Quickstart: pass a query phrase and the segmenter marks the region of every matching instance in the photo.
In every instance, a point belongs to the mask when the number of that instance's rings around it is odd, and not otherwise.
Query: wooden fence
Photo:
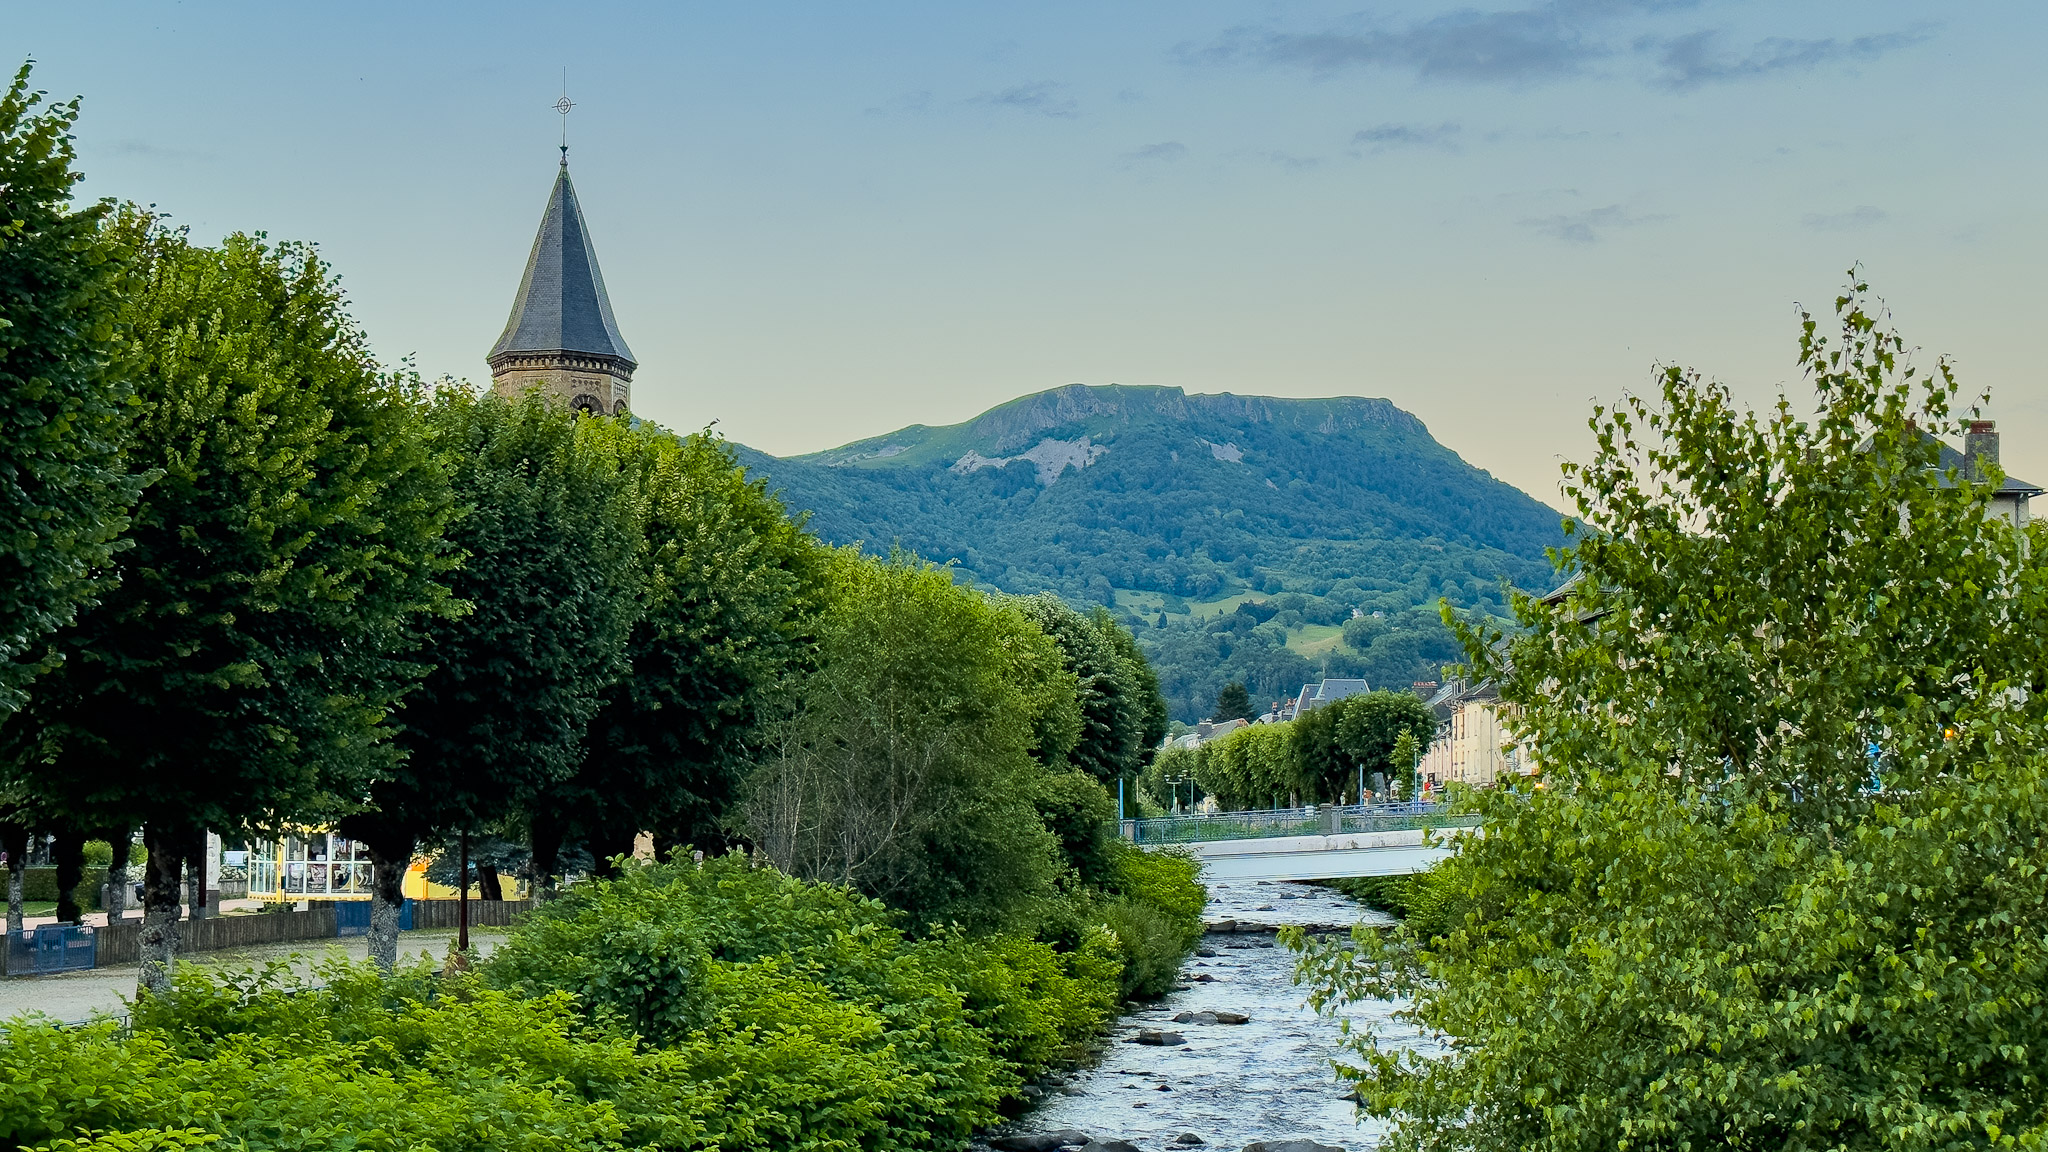
[[[180,953],[221,950],[261,944],[336,938],[336,915],[331,905],[302,911],[211,917],[198,920],[181,919],[177,924]],[[118,924],[98,929],[96,968],[139,962],[140,919],[128,919]]]
[[[472,928],[489,927],[507,927],[513,924],[516,917],[534,907],[536,902],[532,900],[473,900],[469,902],[469,923]],[[412,900],[412,929],[451,930],[458,927],[458,900],[451,899]]]

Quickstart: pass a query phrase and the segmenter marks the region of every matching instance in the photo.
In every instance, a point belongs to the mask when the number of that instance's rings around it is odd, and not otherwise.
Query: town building
[[[1438,720],[1438,730],[1416,769],[1424,782],[1437,788],[1454,782],[1474,787],[1491,787],[1509,778],[1538,776],[1536,763],[1516,741],[1503,722],[1513,715],[1514,706],[1501,701],[1497,688],[1490,680],[1470,685],[1455,679],[1441,688],[1427,701]]]
[[[1345,697],[1371,692],[1370,686],[1366,680],[1349,678],[1330,678],[1314,684],[1304,684],[1300,694],[1289,703],[1280,719],[1292,720],[1313,709]]]
[[[565,152],[505,328],[487,356],[496,394],[512,397],[539,390],[571,411],[617,416],[630,409],[632,376],[637,365],[616,324],[589,232],[567,166]]]
[[[1194,725],[1191,730],[1176,737],[1169,737],[1161,747],[1175,747],[1195,749],[1238,730],[1249,726],[1245,719],[1235,718],[1227,721],[1203,720]]]

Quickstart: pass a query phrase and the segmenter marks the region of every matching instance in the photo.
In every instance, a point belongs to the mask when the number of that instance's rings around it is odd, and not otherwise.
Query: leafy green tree
[[[1427,749],[1437,729],[1436,715],[1428,705],[1411,692],[1380,690],[1351,697],[1343,701],[1347,706],[1339,723],[1338,740],[1355,771],[1361,769],[1368,776],[1378,772],[1390,779],[1407,780],[1418,756]],[[1341,791],[1347,780],[1325,780],[1325,787],[1331,791]]]
[[[637,562],[643,513],[613,451],[606,421],[567,416],[536,395],[514,402],[450,387],[438,393],[424,421],[434,450],[449,461],[453,492],[463,514],[447,529],[447,543],[463,557],[450,585],[467,609],[428,620],[424,641],[436,662],[397,716],[404,759],[388,767],[368,790],[371,806],[343,821],[341,830],[370,847],[374,869],[370,955],[388,969],[395,961],[400,882],[418,841],[503,828],[527,801],[568,778],[580,763],[586,730],[612,684],[625,670],[625,641],[641,609]]]
[[[1136,772],[1149,748],[1143,741],[1155,723],[1150,711],[1157,694],[1156,681],[1151,682],[1151,699],[1146,694],[1145,667],[1141,658],[1133,661],[1115,637],[1126,633],[1106,613],[1098,617],[1083,615],[1049,592],[1019,599],[1016,609],[1054,641],[1062,655],[1065,668],[1079,681],[1080,737],[1067,754],[1068,761],[1103,782]],[[1163,700],[1155,726],[1163,736]]]
[[[1161,691],[1159,678],[1133,634],[1114,619],[1106,609],[1098,606],[1090,615],[1091,621],[1116,654],[1124,698],[1135,706],[1137,764],[1126,766],[1125,774],[1140,770],[1152,760],[1169,729],[1168,707]]]
[[[1353,773],[1355,762],[1340,737],[1341,727],[1356,697],[1346,697],[1301,712],[1287,727],[1287,746],[1290,763],[1289,775],[1298,799],[1314,802],[1333,795]]]
[[[426,444],[413,387],[378,371],[331,275],[309,247],[235,235],[215,250],[133,220],[144,241],[124,317],[123,371],[135,387],[131,465],[158,475],[139,501],[116,570],[120,583],[51,640],[63,664],[34,683],[29,704],[3,729],[7,767],[58,823],[91,829],[142,824],[148,844],[141,984],[162,990],[175,949],[181,867],[189,846],[208,829],[231,835],[342,811],[398,760],[387,717],[421,675],[420,626],[448,606],[444,575],[452,560],[441,537],[452,509],[446,475]]]
[[[1958,383],[1945,360],[1919,368],[1858,283],[1838,301],[1839,335],[1805,320],[1799,357],[1815,396],[1805,413],[1788,397],[1762,413],[1739,409],[1726,389],[1674,368],[1655,397],[1595,410],[1596,456],[1566,472],[1585,527],[1559,561],[1579,579],[1554,601],[1517,597],[1518,636],[1468,630],[1467,657],[1521,709],[1518,732],[1534,742],[1547,785],[1533,794],[1479,796],[1487,835],[1465,839],[1431,885],[1456,914],[1429,930],[1310,950],[1307,973],[1322,1002],[1369,995],[1412,998],[1404,1021],[1449,1039],[1446,1055],[1427,1059],[1361,1042],[1364,1109],[1393,1123],[1388,1147],[1493,1149],[2034,1147],[2048,1136],[2048,796],[2039,767],[2048,748],[2048,586],[2038,529],[2024,533],[1990,511],[1998,468],[1944,453],[1936,437],[1958,433]]]
[[[71,208],[72,190],[79,180],[70,130],[78,114],[77,100],[35,111],[44,94],[29,90],[30,64],[23,64],[0,103],[0,570],[0,718],[24,704],[27,684],[54,657],[43,641],[109,584],[109,566],[142,481],[122,458],[128,428],[125,378],[110,367],[118,346],[119,282],[133,248],[133,230],[117,227],[109,201]]]
[[[1397,781],[1404,799],[1414,799],[1420,796],[1419,763],[1424,747],[1412,730],[1403,729],[1397,736],[1390,758],[1391,762],[1386,778],[1391,781]]]
[[[635,834],[647,829],[665,843],[718,847],[771,694],[809,658],[823,579],[824,551],[783,513],[761,483],[747,480],[727,446],[705,433],[680,439],[652,424],[599,421],[584,431],[618,457],[645,510],[642,545],[638,557],[641,606],[624,651],[630,671],[606,689],[574,775],[538,791],[529,818],[542,876],[553,874],[556,847],[564,833],[584,843],[599,863],[630,851]]]
[[[792,710],[771,732],[760,768],[751,782],[748,824],[755,842],[783,871],[805,878],[847,884],[907,912],[916,925],[955,920],[973,927],[1014,923],[1053,890],[1059,847],[1032,804],[1045,769],[1032,757],[1039,683],[1060,683],[1070,701],[1082,692],[1058,645],[1017,609],[953,584],[950,572],[903,557],[878,562],[848,550],[833,555],[828,607],[819,619],[819,666],[793,686]]]
[[[1203,791],[1213,795],[1224,808],[1233,810],[1278,807],[1301,794],[1305,782],[1301,777],[1292,732],[1301,721],[1249,726],[1201,747],[1195,776]]]
[[[1248,691],[1243,683],[1234,681],[1227,684],[1219,691],[1210,717],[1212,721],[1220,723],[1238,719],[1253,719],[1257,714],[1253,709]]]

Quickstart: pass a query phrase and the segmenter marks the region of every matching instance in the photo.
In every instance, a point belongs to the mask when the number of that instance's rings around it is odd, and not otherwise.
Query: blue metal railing
[[[1139,844],[1173,844],[1259,838],[1472,826],[1478,823],[1477,816],[1453,813],[1447,805],[1428,803],[1329,806],[1198,814],[1126,821],[1124,825],[1125,838]]]
[[[44,975],[67,971],[90,970],[96,965],[97,933],[93,927],[70,925],[42,925],[30,930],[8,934],[7,975]]]

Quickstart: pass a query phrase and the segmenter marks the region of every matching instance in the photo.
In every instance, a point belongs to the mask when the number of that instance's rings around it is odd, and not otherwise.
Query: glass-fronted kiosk
[[[273,840],[251,841],[248,859],[249,897],[279,902],[309,899],[368,899],[371,894],[371,867],[368,847],[334,832],[304,829]]]

